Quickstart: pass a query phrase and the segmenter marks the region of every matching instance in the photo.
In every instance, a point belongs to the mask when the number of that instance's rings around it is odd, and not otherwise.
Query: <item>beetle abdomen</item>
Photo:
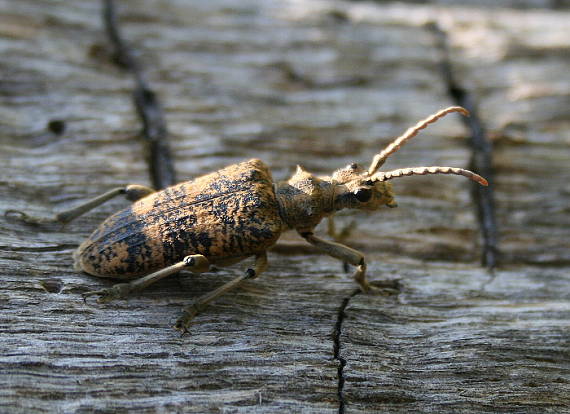
[[[193,181],[185,182],[148,196],[110,217],[80,246],[75,255],[77,267],[93,275],[129,278],[156,270],[177,262],[189,254],[202,254],[214,263],[218,260],[245,257],[265,250],[276,242],[284,226],[280,218],[270,172],[260,160],[250,160],[198,178]]]

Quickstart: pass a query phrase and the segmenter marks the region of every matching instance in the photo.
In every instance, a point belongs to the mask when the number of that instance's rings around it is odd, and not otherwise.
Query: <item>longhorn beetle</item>
[[[452,174],[464,176],[484,186],[489,185],[484,178],[466,169],[439,166],[407,168],[379,172],[386,159],[421,130],[449,113],[456,112],[468,116],[468,111],[457,106],[444,109],[419,122],[391,143],[373,159],[367,170],[355,163],[335,171],[331,176],[317,177],[298,166],[294,175],[287,181],[275,183],[267,166],[259,159],[252,159],[156,192],[148,187],[133,185],[114,189],[77,207],[56,215],[55,221],[68,222],[121,193],[135,203],[106,219],[74,252],[75,269],[100,277],[109,277],[132,281],[115,285],[110,288],[83,293],[84,298],[97,294],[99,304],[126,297],[130,292],[141,290],[167,276],[185,269],[195,273],[206,272],[212,264],[220,266],[230,265],[255,255],[255,267],[215,290],[200,297],[192,304],[184,308],[182,315],[175,324],[176,329],[186,332],[191,320],[213,300],[237,286],[243,280],[258,277],[267,267],[267,250],[275,244],[283,231],[294,229],[308,242],[324,253],[355,266],[354,278],[364,293],[373,289],[366,277],[366,263],[363,254],[342,244],[322,239],[314,235],[313,230],[324,217],[332,217],[338,210],[347,209],[377,210],[382,206],[397,207],[389,180],[404,176],[434,174]],[[24,221],[35,222],[39,221],[21,212],[12,210],[6,213],[17,213]]]

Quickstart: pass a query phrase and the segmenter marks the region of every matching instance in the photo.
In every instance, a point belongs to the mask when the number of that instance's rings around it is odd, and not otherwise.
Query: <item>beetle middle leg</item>
[[[176,273],[182,270],[188,270],[195,273],[200,273],[205,272],[209,269],[210,264],[206,257],[200,254],[187,256],[180,262],[140,278],[128,283],[123,283],[115,284],[110,288],[86,292],[82,295],[85,300],[88,296],[99,295],[98,303],[106,303],[116,299],[124,298],[134,291],[139,291],[168,276]]]
[[[184,333],[187,332],[190,323],[194,317],[200,313],[215,299],[238,286],[243,280],[257,278],[262,272],[266,270],[268,262],[267,259],[267,253],[263,252],[256,256],[255,265],[255,269],[248,269],[240,276],[230,281],[211,292],[203,295],[190,305],[184,307],[182,316],[175,323],[174,328]]]
[[[4,216],[17,219],[29,224],[60,223],[65,224],[116,197],[123,194],[130,201],[135,201],[150,194],[156,192],[153,189],[142,185],[131,184],[123,187],[117,187],[87,201],[73,208],[60,212],[51,218],[33,217],[24,212],[17,210],[7,210]]]

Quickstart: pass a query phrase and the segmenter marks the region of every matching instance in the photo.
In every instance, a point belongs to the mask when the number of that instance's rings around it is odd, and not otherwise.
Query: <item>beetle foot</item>
[[[126,298],[131,291],[131,287],[129,283],[121,283],[115,285],[110,288],[93,291],[89,291],[82,294],[84,301],[90,296],[99,296],[96,303],[107,303],[116,299]]]
[[[190,332],[188,329],[191,323],[194,318],[199,312],[198,307],[194,305],[190,305],[183,310],[182,316],[178,318],[173,328],[177,330],[183,335]]]
[[[13,209],[9,209],[4,212],[4,217],[8,220],[27,224],[32,225],[37,225],[53,223],[57,223],[57,220],[53,218],[39,217],[33,216],[26,213],[22,211]]]

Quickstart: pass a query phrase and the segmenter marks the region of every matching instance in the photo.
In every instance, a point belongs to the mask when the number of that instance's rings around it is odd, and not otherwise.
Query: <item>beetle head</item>
[[[331,178],[337,189],[341,189],[336,191],[334,203],[337,208],[348,208],[368,210],[375,210],[379,208],[383,205],[390,207],[398,207],[395,201],[391,183],[371,179],[366,170],[354,163],[334,172]]]
[[[438,166],[406,168],[383,172],[378,170],[385,162],[388,157],[394,153],[405,143],[417,135],[420,130],[435,122],[449,113],[458,112],[466,116],[470,115],[468,111],[458,106],[454,106],[442,110],[417,123],[414,127],[410,128],[402,135],[394,140],[382,151],[374,156],[370,166],[367,171],[355,163],[334,172],[331,178],[333,183],[342,190],[336,192],[334,203],[336,208],[355,208],[369,210],[376,210],[381,206],[396,207],[392,186],[386,181],[399,177],[412,175],[447,174],[462,175],[482,185],[487,186],[487,181],[482,177],[468,170],[459,168]]]

